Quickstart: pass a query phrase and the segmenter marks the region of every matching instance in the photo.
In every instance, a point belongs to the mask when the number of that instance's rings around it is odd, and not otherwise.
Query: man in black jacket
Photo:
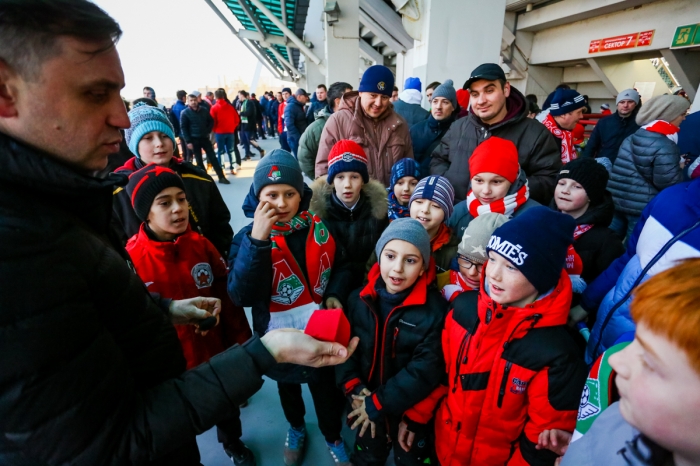
[[[67,464],[199,465],[195,436],[230,416],[234,407],[252,395],[262,384],[261,375],[277,361],[320,366],[345,361],[357,342],[346,349],[337,344],[319,342],[299,332],[276,331],[234,347],[188,373],[173,323],[186,324],[219,312],[220,302],[216,299],[169,300],[150,295],[130,266],[130,261],[109,228],[113,190],[126,182],[124,175],[99,179],[91,175],[107,166],[108,154],[119,151],[120,129],[130,126],[119,92],[125,81],[114,43],[122,33],[117,23],[99,8],[84,0],[5,0],[0,3],[0,245],[0,433],[0,465]]]
[[[584,149],[583,156],[597,158],[606,158],[610,160],[610,165],[614,164],[623,141],[629,136],[636,132],[639,128],[635,121],[639,108],[639,93],[634,89],[628,89],[617,95],[617,111],[613,114],[600,119],[596,125]]]
[[[214,122],[210,114],[209,108],[200,104],[196,95],[190,94],[187,101],[188,107],[182,111],[180,124],[183,136],[187,144],[187,148],[193,151],[199,168],[206,170],[205,166],[202,159],[202,149],[206,152],[207,160],[212,166],[217,174],[219,183],[226,184],[230,184],[220,165],[216,156],[211,142],[209,136],[213,128]]]

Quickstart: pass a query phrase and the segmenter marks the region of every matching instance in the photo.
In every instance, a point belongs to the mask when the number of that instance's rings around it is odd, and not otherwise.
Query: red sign
[[[635,33],[591,41],[589,48],[589,54],[592,53],[607,52],[641,46],[647,46],[651,44],[654,34],[654,30],[636,33]]]

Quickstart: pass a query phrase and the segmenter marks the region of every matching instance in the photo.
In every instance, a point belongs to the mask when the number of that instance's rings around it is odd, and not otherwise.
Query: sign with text
[[[649,31],[639,32],[607,38],[594,40],[591,41],[589,47],[589,54],[594,53],[609,52],[618,50],[651,45],[655,30],[651,30]]]
[[[700,24],[695,24],[691,25],[686,25],[677,27],[671,46],[671,48],[679,48],[700,45]]]

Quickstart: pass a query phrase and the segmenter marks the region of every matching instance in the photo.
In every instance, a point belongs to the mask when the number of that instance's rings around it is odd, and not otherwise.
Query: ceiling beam
[[[265,31],[258,20],[258,19],[252,11],[245,0],[235,0],[240,6],[243,10],[248,18],[259,32],[265,37],[266,35]]]
[[[375,64],[384,65],[384,56],[375,49],[368,43],[365,40],[361,39],[359,41],[359,47],[360,55],[370,60]]]
[[[370,30],[380,41],[392,48],[397,53],[402,53],[407,51],[406,47],[395,39],[381,26],[372,18],[360,8],[359,13],[359,19],[360,23]]]

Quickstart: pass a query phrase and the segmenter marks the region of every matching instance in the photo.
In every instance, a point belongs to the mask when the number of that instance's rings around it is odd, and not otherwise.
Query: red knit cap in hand
[[[349,343],[351,335],[351,331],[349,322],[342,309],[330,309],[326,310],[317,310],[313,312],[306,326],[304,333],[320,341],[333,342],[339,343],[347,347]]]
[[[361,146],[352,140],[345,139],[337,142],[330,151],[328,158],[328,176],[327,180],[329,184],[333,184],[333,179],[336,174],[343,172],[357,172],[362,176],[364,183],[369,183],[369,178],[367,166],[368,162],[367,156]]]
[[[506,139],[495,137],[490,137],[476,147],[469,160],[470,178],[480,173],[493,173],[501,176],[507,179],[510,183],[514,183],[518,177],[519,169],[518,152],[514,143]]]

